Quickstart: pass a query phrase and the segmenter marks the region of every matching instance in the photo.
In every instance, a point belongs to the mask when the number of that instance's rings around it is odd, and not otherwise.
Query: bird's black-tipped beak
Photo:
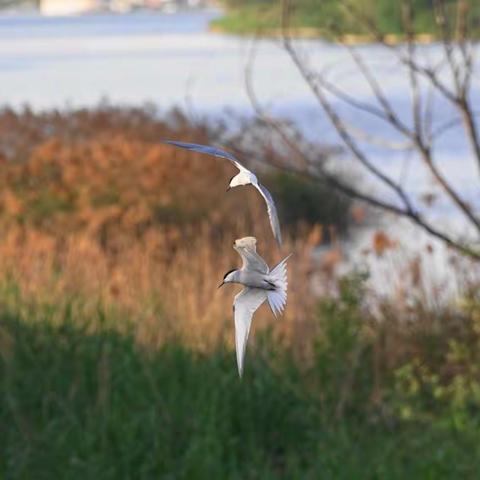
[[[224,284],[223,280],[222,282],[217,288],[217,289],[221,288]]]
[[[231,188],[229,185],[226,190],[227,193]]]

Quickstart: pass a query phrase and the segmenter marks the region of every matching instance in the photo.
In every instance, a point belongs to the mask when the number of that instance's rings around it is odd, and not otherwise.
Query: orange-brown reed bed
[[[322,326],[318,311],[318,282],[323,270],[313,262],[312,252],[321,242],[322,226],[302,224],[285,231],[285,246],[279,251],[272,237],[262,198],[251,189],[236,189],[226,194],[225,187],[234,170],[230,163],[163,145],[159,139],[171,138],[204,143],[218,140],[223,126],[193,125],[176,111],[161,120],[149,109],[121,109],[103,106],[93,110],[40,114],[0,111],[0,278],[4,284],[14,284],[23,303],[59,305],[78,300],[84,310],[94,311],[100,304],[130,318],[139,342],[154,347],[174,335],[196,348],[205,349],[219,342],[233,343],[232,300],[239,288],[234,286],[217,287],[226,271],[241,264],[232,242],[241,236],[254,235],[258,238],[258,249],[271,266],[291,251],[295,254],[289,263],[289,298],[285,316],[275,320],[266,306],[260,308],[253,329],[271,328],[276,339],[289,345],[302,356],[307,355],[314,342],[322,341]],[[370,311],[362,312],[363,335],[374,340],[380,366],[413,355],[423,335],[465,331],[465,320],[477,308],[469,302],[459,317],[448,312],[433,312],[424,304],[405,307],[405,302],[372,305],[371,299],[361,299]],[[341,256],[335,248],[323,258],[324,274],[331,279]],[[419,274],[405,274],[403,287],[419,292]],[[393,246],[376,234],[372,248],[380,255]],[[334,317],[342,317],[342,301],[335,305]],[[441,339],[448,343],[450,333]]]
[[[231,242],[212,243],[208,224],[201,224],[195,239],[184,241],[178,248],[171,248],[171,233],[152,229],[141,239],[115,252],[103,249],[95,238],[83,232],[68,234],[60,240],[47,233],[24,227],[11,228],[0,243],[0,268],[4,276],[21,290],[21,297],[41,302],[60,304],[74,300],[81,300],[84,307],[94,310],[99,303],[112,307],[134,320],[140,341],[147,344],[159,344],[170,334],[178,335],[190,345],[203,348],[219,340],[231,339],[232,299],[238,288],[227,286],[218,290],[224,272],[240,264]],[[308,340],[309,319],[315,299],[309,293],[308,281],[311,264],[311,250],[317,241],[315,230],[307,240],[287,241],[285,248],[296,253],[289,269],[291,279],[288,308],[283,318],[275,320],[266,306],[260,310],[257,324],[273,326],[275,332],[285,340],[295,338]],[[272,265],[282,257],[270,241],[260,245],[265,256]]]
[[[229,163],[177,149],[160,143],[161,138],[178,138],[204,143],[209,142],[216,131],[192,126],[179,113],[173,113],[164,121],[158,120],[152,112],[103,107],[93,111],[42,114],[3,112],[0,116],[0,275],[17,286],[22,297],[38,302],[60,303],[80,298],[86,308],[102,304],[127,314],[133,320],[139,341],[152,345],[160,343],[170,334],[178,335],[189,344],[202,349],[219,341],[232,342],[232,299],[238,288],[229,286],[216,290],[225,272],[241,263],[232,246],[234,239],[247,235],[257,235],[259,252],[273,265],[289,252],[295,252],[289,267],[290,285],[288,308],[283,318],[275,320],[266,306],[262,308],[255,323],[260,327],[270,326],[278,337],[287,342],[295,338],[300,351],[309,342],[314,298],[308,294],[311,269],[311,252],[320,240],[321,228],[303,225],[301,235],[288,235],[281,252],[272,237],[262,198],[250,189],[237,189],[226,194],[224,189],[235,170]]]

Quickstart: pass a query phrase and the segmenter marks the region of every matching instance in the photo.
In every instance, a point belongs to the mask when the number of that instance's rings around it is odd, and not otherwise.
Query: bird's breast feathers
[[[274,282],[268,277],[270,276],[255,271],[251,271],[239,270],[239,282],[246,286],[253,288],[257,288],[265,290],[275,290],[276,286]]]

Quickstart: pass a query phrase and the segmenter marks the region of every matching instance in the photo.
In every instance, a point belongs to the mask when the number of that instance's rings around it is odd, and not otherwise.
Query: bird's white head
[[[237,270],[231,270],[225,274],[222,282],[219,286],[218,288],[219,288],[225,284],[228,283],[232,283],[236,282],[237,276]]]
[[[253,174],[252,174],[248,172],[244,172],[242,171],[233,177],[230,181],[228,189],[233,188],[238,186],[242,186],[247,185],[252,183],[253,178]]]

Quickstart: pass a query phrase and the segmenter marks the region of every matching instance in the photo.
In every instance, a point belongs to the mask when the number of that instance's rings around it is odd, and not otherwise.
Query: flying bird
[[[230,153],[214,147],[197,144],[166,140],[164,143],[172,145],[189,150],[207,154],[228,160],[238,168],[239,173],[231,178],[227,191],[231,188],[239,186],[252,185],[258,190],[266,202],[270,223],[274,237],[280,246],[282,242],[281,233],[276,206],[274,201],[270,193],[258,180],[255,174],[246,168]]]
[[[245,237],[234,242],[234,248],[242,258],[243,263],[241,269],[228,271],[219,287],[227,283],[238,283],[244,285],[244,289],[235,296],[233,307],[234,313],[236,353],[239,377],[242,377],[245,352],[250,328],[253,315],[258,308],[267,300],[270,307],[275,317],[283,312],[287,299],[287,277],[286,262],[290,254],[271,270],[269,268],[264,260],[256,251],[256,237]]]

